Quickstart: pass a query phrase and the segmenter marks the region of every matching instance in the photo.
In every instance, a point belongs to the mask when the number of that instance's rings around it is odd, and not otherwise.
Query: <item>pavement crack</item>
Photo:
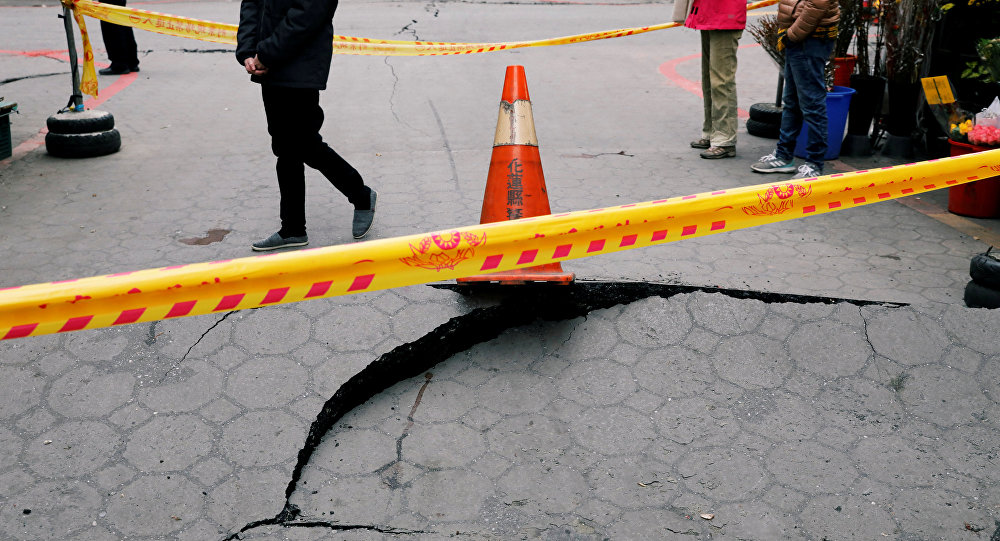
[[[4,85],[6,84],[24,80],[36,78],[40,78],[54,76],[61,76],[65,75],[65,72],[58,72],[54,73],[49,73],[29,75],[20,77],[16,77],[0,80],[0,85]]]
[[[309,429],[286,488],[284,508],[274,517],[251,522],[224,540],[239,539],[239,533],[262,526],[313,523],[296,521],[302,512],[291,500],[306,467],[322,441],[346,414],[397,383],[423,374],[426,379],[409,414],[407,427],[397,443],[397,459],[401,459],[401,443],[408,433],[423,394],[431,379],[430,368],[476,345],[496,338],[509,329],[525,326],[539,320],[560,321],[584,316],[593,311],[657,296],[667,298],[679,294],[698,292],[721,293],[738,299],[754,299],[772,303],[882,305],[906,306],[886,302],[666,284],[654,284],[639,282],[577,282],[571,285],[529,284],[514,288],[493,286],[487,283],[459,284],[436,284],[429,287],[447,289],[492,302],[489,306],[476,308],[463,315],[452,318],[413,342],[402,344],[382,355],[349,379],[324,404]],[[392,463],[381,471],[392,468]]]
[[[419,23],[414,18],[411,22],[404,26],[398,31],[394,35],[398,35],[406,33],[412,34],[415,41],[421,41],[415,29],[412,28],[412,25]]]
[[[460,190],[461,188],[453,152],[447,137],[444,126],[439,114],[431,100],[427,100],[440,131],[442,140],[447,154],[452,173],[452,179],[455,184],[456,190]]]
[[[194,348],[213,330],[226,319],[231,315],[235,313],[235,311],[230,311],[225,314],[199,336],[199,337],[187,350],[180,360],[179,360],[168,370],[164,374],[160,381],[161,385],[165,379],[183,363]],[[153,325],[150,326],[149,337],[146,341],[147,345],[152,345],[158,335],[153,335],[155,327],[155,321]]]
[[[384,479],[385,484],[391,488],[396,489],[402,487],[398,481],[398,477],[401,469],[403,440],[408,436],[415,423],[414,416],[422,400],[425,391],[433,378],[433,374],[430,372],[425,373],[425,382],[420,388],[413,405],[407,417],[407,423],[401,435],[396,441],[396,461],[388,465],[383,471],[390,471],[388,478]]]
[[[350,530],[364,530],[382,533],[400,535],[408,535],[434,533],[421,530],[412,530],[400,528],[385,527],[370,525],[361,525],[339,524],[323,521],[294,521],[282,523],[282,526],[287,527],[314,528],[327,528],[331,530],[341,531]]]

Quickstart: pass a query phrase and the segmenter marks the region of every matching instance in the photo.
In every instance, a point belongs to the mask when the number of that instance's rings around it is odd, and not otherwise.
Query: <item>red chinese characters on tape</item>
[[[807,187],[800,184],[788,183],[784,184],[771,186],[762,193],[756,194],[760,202],[756,205],[742,207],[743,212],[752,216],[766,216],[782,214],[792,209],[794,205],[792,197],[796,195],[800,198],[808,197],[812,192],[812,186]]]
[[[477,235],[467,232],[452,231],[446,234],[440,234],[423,237],[416,245],[408,243],[413,255],[399,260],[406,265],[430,270],[441,271],[445,269],[454,270],[456,265],[475,256],[475,248],[484,246],[486,242],[486,234]]]

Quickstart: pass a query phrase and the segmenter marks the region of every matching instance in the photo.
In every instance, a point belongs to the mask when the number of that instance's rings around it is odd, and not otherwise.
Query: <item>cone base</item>
[[[521,285],[540,282],[564,285],[573,284],[576,274],[563,272],[560,264],[554,263],[539,266],[468,277],[455,279],[458,284],[469,283],[498,283],[504,285]]]

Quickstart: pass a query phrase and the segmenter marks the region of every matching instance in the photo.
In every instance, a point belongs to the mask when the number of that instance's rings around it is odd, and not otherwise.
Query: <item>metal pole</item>
[[[68,52],[70,60],[72,77],[72,94],[69,102],[67,106],[70,110],[83,111],[83,98],[80,89],[80,77],[72,21],[72,14],[70,8],[64,5],[64,11],[62,17],[64,20],[68,43]]]

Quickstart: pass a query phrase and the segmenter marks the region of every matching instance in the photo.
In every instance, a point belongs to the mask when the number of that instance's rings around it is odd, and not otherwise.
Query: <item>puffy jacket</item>
[[[333,17],[338,4],[338,0],[242,0],[237,38],[236,58],[240,64],[256,55],[269,72],[262,76],[251,76],[252,80],[259,83],[290,87],[325,89],[332,61]]]
[[[684,23],[686,27],[698,30],[733,30],[744,29],[746,25],[746,0],[692,0],[691,11]]]
[[[785,29],[789,40],[793,42],[800,42],[806,39],[818,27],[836,27],[839,22],[840,14],[838,0],[779,0],[777,22],[779,29]]]

